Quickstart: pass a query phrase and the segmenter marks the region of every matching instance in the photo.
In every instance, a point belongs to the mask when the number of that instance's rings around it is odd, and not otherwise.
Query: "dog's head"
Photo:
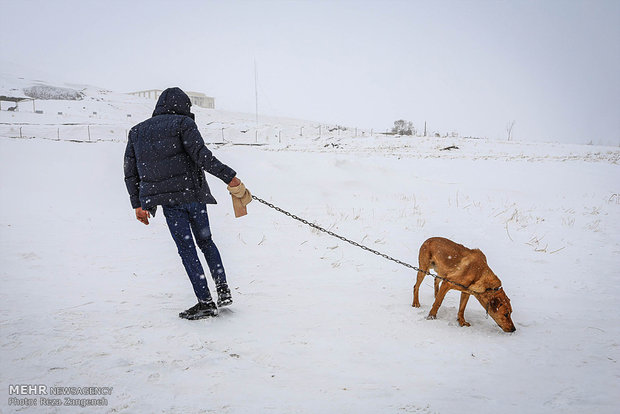
[[[510,302],[510,300],[505,293],[501,288],[493,293],[489,298],[487,309],[488,313],[505,332],[514,332],[516,329],[512,320],[511,319],[512,308]]]

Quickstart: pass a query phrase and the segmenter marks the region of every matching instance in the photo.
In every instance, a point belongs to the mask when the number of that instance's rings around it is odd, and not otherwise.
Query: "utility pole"
[[[254,68],[255,88],[255,100],[256,120],[256,126],[258,129],[258,97],[257,78],[257,70],[256,59],[254,59]]]

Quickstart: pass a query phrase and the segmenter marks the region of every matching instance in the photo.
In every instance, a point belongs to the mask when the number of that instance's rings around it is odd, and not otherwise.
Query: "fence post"
[[[57,129],[57,140],[59,141],[60,140],[59,135],[59,126]]]
[[[300,129],[300,136],[303,136],[303,125]]]
[[[91,141],[90,126],[91,125],[87,125],[88,136],[88,140],[89,142]]]
[[[281,130],[279,130],[278,133],[278,140],[280,144],[281,142]]]
[[[19,130],[20,134],[20,138],[23,138],[22,133],[22,128],[21,126]]]
[[[221,128],[221,132],[222,140],[223,144],[225,142],[224,135],[224,128]]]

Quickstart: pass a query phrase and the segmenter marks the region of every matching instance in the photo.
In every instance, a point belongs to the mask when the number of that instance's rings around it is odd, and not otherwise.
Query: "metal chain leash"
[[[367,251],[411,269],[422,272],[437,279],[453,284],[471,292],[467,286],[446,279],[440,276],[421,269],[415,266],[397,259],[349,239],[339,235],[316,224],[299,217],[256,196],[252,195],[252,199],[253,199],[281,213],[313,228],[324,233]]]

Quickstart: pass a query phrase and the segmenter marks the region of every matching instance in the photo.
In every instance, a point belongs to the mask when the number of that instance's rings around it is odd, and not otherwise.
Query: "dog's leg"
[[[464,313],[470,294],[461,291],[460,304],[457,319],[458,321],[460,326],[471,326],[464,318]]]
[[[419,270],[417,273],[417,279],[414,288],[413,307],[420,307],[419,296],[419,289],[427,273],[430,268],[431,262],[431,252],[429,246],[429,240],[425,241],[420,248],[418,259],[419,266]]]
[[[445,296],[448,291],[451,287],[451,285],[444,281],[441,285],[438,292],[434,302],[427,318],[428,319],[435,319],[439,308],[440,307]]]
[[[419,289],[422,282],[426,275],[423,271],[418,271],[417,275],[417,279],[414,288],[413,302],[412,306],[415,307],[420,307],[419,296]]]
[[[434,296],[436,299],[439,290],[440,280],[437,278],[435,278],[434,281]]]

